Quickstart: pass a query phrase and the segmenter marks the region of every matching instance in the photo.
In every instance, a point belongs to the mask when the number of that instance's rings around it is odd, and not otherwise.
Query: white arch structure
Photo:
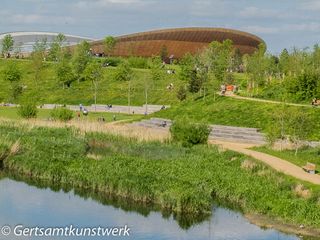
[[[27,53],[32,51],[32,47],[37,41],[41,41],[46,38],[48,46],[53,42],[55,38],[59,33],[47,32],[8,32],[6,33],[0,33],[0,43],[5,36],[9,34],[13,37],[14,41],[14,48],[20,47],[22,53]],[[65,34],[66,40],[66,41],[65,45],[68,46],[75,45],[79,43],[84,40],[90,42],[90,41],[94,41],[95,39],[84,37],[72,35]]]

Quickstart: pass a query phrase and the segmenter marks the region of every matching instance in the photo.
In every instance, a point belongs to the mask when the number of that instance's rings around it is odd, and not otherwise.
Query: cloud
[[[301,4],[301,9],[315,11],[319,11],[320,9],[320,1],[316,0],[308,0],[304,1],[301,1],[300,6]]]
[[[205,17],[214,16],[212,17],[221,16],[226,16],[230,12],[230,8],[229,8],[227,3],[223,1],[215,0],[194,0],[186,4],[189,6],[190,12],[192,15],[200,17]]]
[[[312,22],[308,23],[292,24],[288,24],[284,25],[284,29],[287,29],[291,31],[295,31],[312,32],[320,32],[320,23],[316,22]]]
[[[251,7],[247,7],[240,11],[239,14],[241,17],[250,18],[260,18],[271,17],[278,16],[279,13],[277,11],[268,9],[263,9],[255,7],[249,6]]]
[[[139,5],[139,6],[148,4],[153,3],[153,1],[133,0],[91,0],[93,1],[87,0],[81,0],[75,4],[76,7],[81,9],[90,7],[91,8],[98,8],[96,9],[103,7],[103,8],[107,7],[118,6],[130,6]]]
[[[280,29],[276,27],[267,27],[255,25],[252,26],[248,26],[240,28],[244,31],[260,34],[273,34],[278,33]]]

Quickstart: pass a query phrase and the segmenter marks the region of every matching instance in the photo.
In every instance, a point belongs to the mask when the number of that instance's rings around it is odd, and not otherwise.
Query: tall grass
[[[166,212],[173,212],[178,214],[207,215],[211,213],[212,197],[234,204],[247,213],[253,213],[264,214],[290,223],[303,224],[320,228],[320,187],[298,181],[275,171],[261,164],[236,153],[228,151],[221,152],[216,147],[208,146],[197,146],[190,148],[182,148],[175,144],[155,142],[139,142],[134,139],[129,139],[119,136],[91,133],[84,134],[74,128],[56,128],[35,127],[27,129],[3,125],[0,128],[0,138],[5,136],[14,142],[20,138],[20,153],[5,159],[4,165],[6,169],[35,180],[45,180],[55,184],[67,184],[73,188],[79,188],[97,192],[107,196],[112,195],[120,198],[147,204],[154,204]],[[308,191],[308,195],[297,194],[297,189]],[[101,156],[98,158],[89,158],[88,155]]]

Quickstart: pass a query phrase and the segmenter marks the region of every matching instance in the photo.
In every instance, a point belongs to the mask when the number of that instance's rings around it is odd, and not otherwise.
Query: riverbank
[[[36,181],[46,181],[53,184],[68,185],[72,188],[79,188],[94,191],[106,196],[111,195],[130,201],[156,205],[159,209],[181,215],[187,214],[197,216],[207,215],[211,213],[213,197],[229,202],[237,206],[244,212],[250,214],[259,214],[298,226],[302,224],[316,229],[320,229],[320,187],[302,182],[278,173],[262,164],[244,156],[230,151],[222,151],[213,146],[199,146],[189,149],[170,143],[137,141],[134,137],[130,139],[118,136],[93,133],[84,133],[74,128],[60,128],[32,127],[15,123],[1,123],[0,128],[0,139],[7,142],[9,146],[1,148],[8,152],[3,165],[6,170],[27,177]]]

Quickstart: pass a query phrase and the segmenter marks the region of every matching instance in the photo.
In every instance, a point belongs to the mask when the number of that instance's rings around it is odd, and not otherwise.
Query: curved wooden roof
[[[191,28],[179,28],[158,30],[125,35],[117,37],[117,43],[114,51],[112,55],[119,56],[139,56],[148,57],[159,54],[163,46],[167,48],[169,56],[173,54],[175,58],[180,58],[188,52],[195,53],[206,46],[213,41],[219,41],[221,42],[227,39],[231,39],[235,47],[239,49],[241,53],[253,53],[257,48],[260,43],[265,43],[262,39],[252,34],[236,30],[220,28],[201,28],[193,27]],[[95,53],[103,53],[103,40],[92,42],[92,48]]]

